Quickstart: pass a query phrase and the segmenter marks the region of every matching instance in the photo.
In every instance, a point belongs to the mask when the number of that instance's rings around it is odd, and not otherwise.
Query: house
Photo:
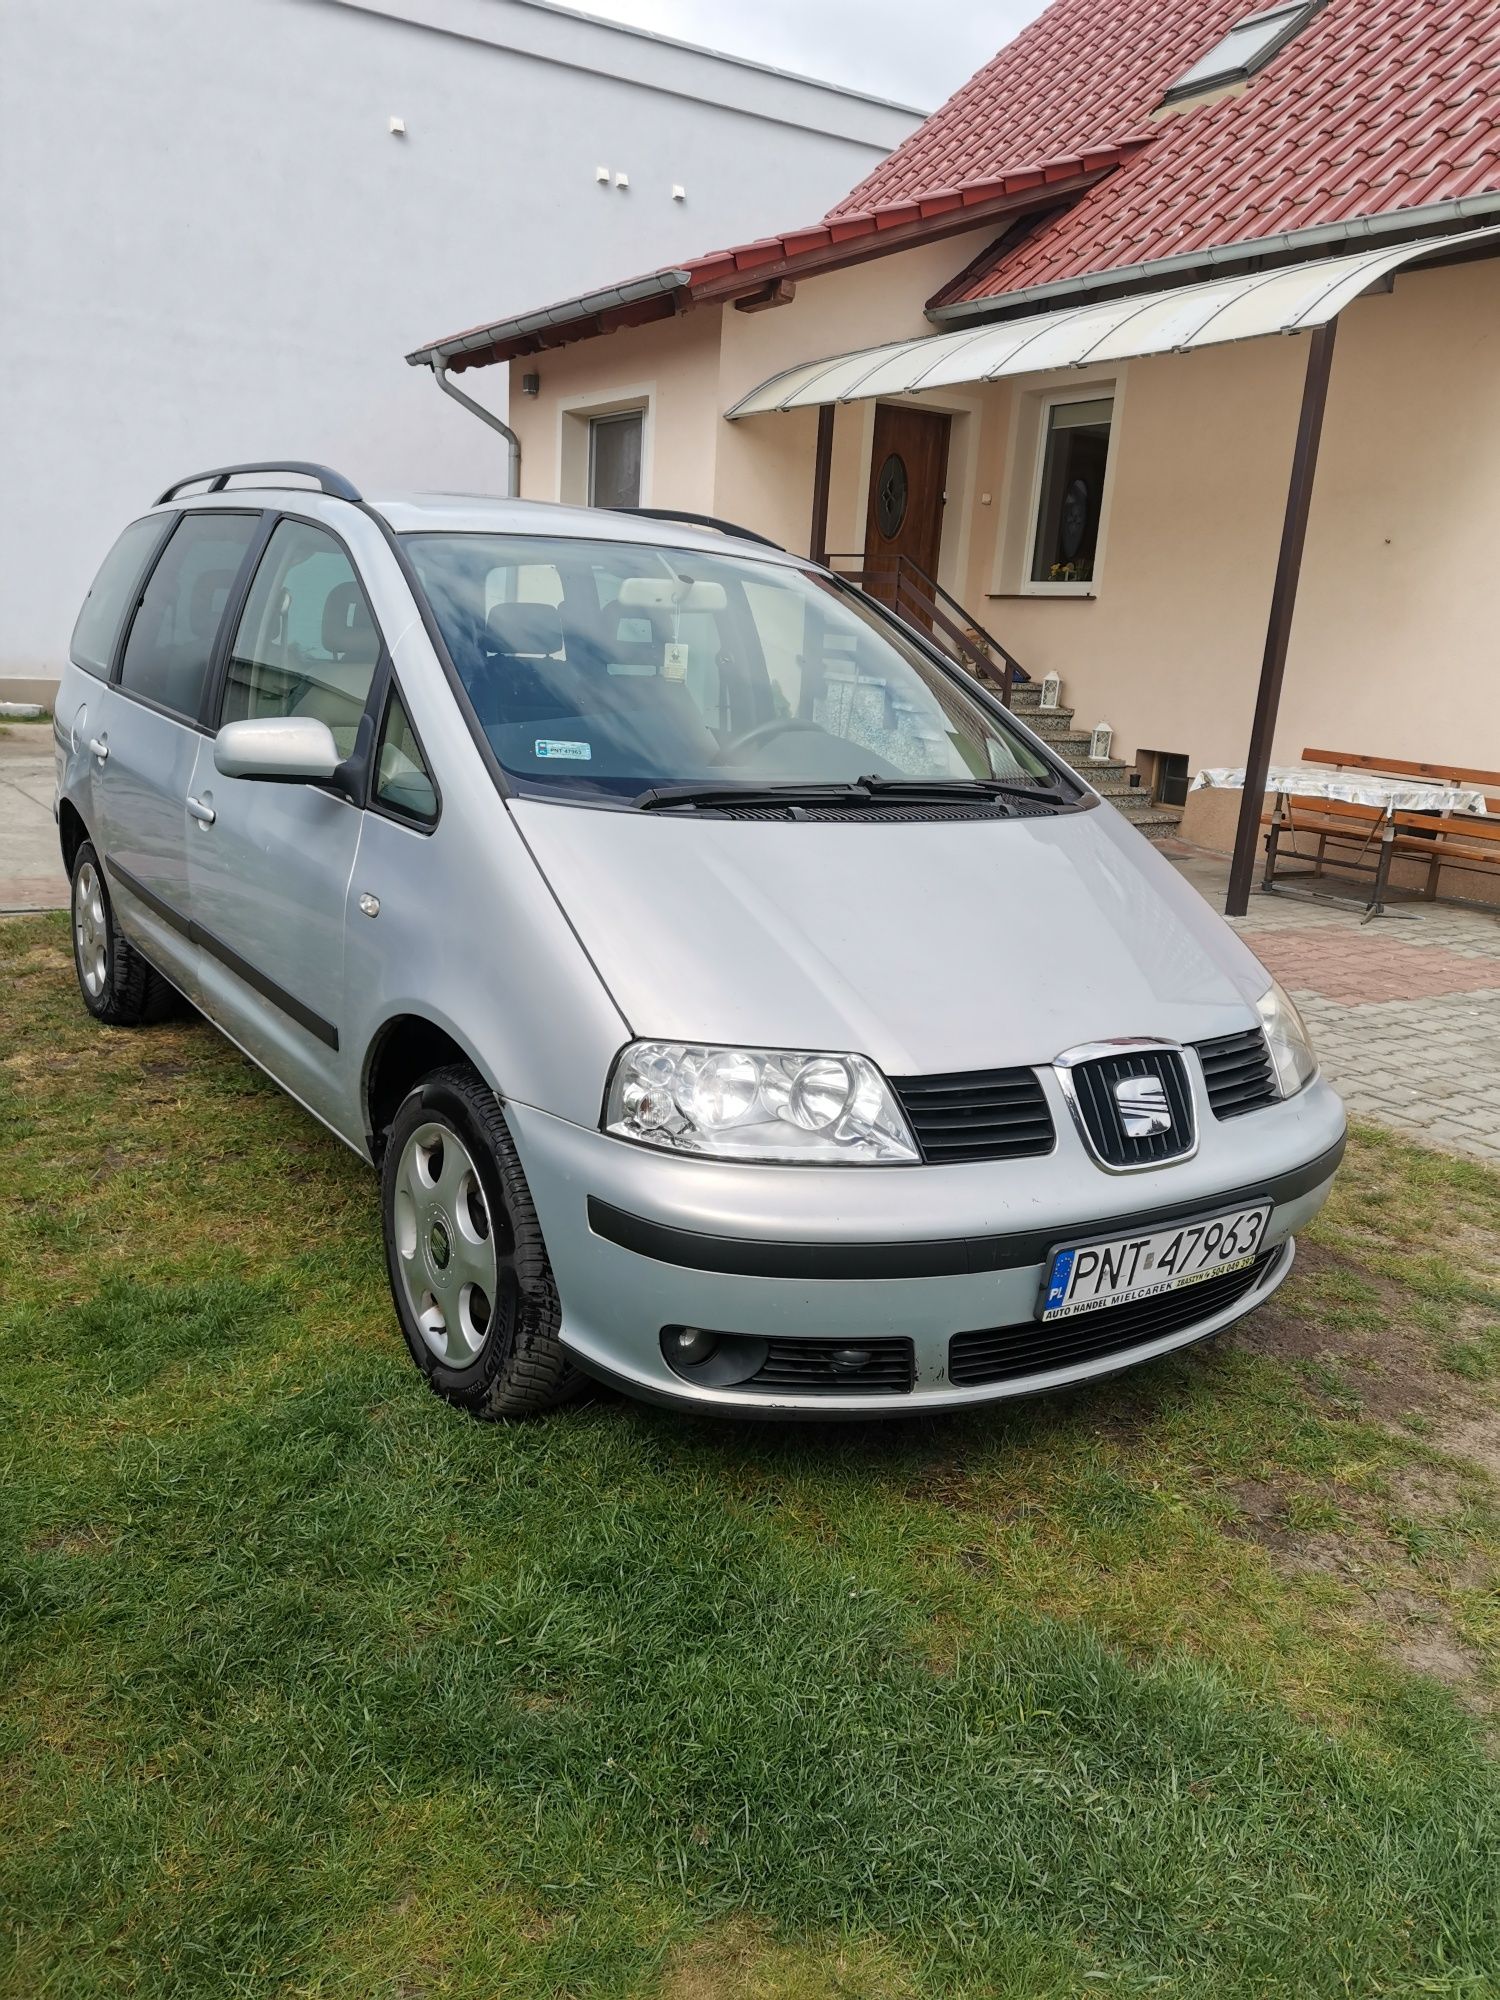
[[[926,613],[992,637],[1034,679],[1056,673],[1079,725],[1109,725],[1115,755],[1160,798],[1182,802],[1190,772],[1246,764],[1281,548],[1298,554],[1294,442],[1321,446],[1300,562],[1281,565],[1295,594],[1278,720],[1259,748],[1282,762],[1316,742],[1429,761],[1500,766],[1500,672],[1488,591],[1500,524],[1500,0],[1290,0],[1248,11],[1245,0],[1059,0],[819,220],[428,345],[408,358],[458,373],[509,360],[525,494],[636,503],[716,514],[864,573],[926,575]],[[1192,793],[1185,832],[1227,846],[1237,793]]]
[[[882,159],[920,120],[919,112],[534,0],[5,0],[0,15],[0,268],[0,426],[7,474],[0,509],[5,597],[0,676],[54,679],[91,574],[123,522],[193,468],[286,455],[331,463],[365,487],[482,487],[493,482],[494,443],[459,409],[413,393],[400,356],[431,327],[589,283],[601,269],[633,269],[679,255],[709,234],[753,235],[813,198],[821,207]]]

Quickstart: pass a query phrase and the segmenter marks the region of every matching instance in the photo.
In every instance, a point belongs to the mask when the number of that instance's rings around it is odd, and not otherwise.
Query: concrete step
[[[1032,711],[1021,718],[1036,734],[1050,741],[1064,735],[1082,734],[1073,729],[1074,710],[1060,709],[1053,711]]]
[[[1131,823],[1149,839],[1154,842],[1174,837],[1180,822],[1181,814],[1177,810],[1159,807],[1148,813],[1131,817]]]
[[[1115,759],[1094,761],[1084,756],[1069,756],[1064,752],[1064,760],[1076,771],[1097,789],[1105,788],[1115,781],[1127,781],[1135,768]]]

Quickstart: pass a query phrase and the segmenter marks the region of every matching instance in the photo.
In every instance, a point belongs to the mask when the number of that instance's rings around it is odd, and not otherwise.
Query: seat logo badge
[[[1113,1091],[1125,1136],[1131,1139],[1144,1139],[1171,1132],[1173,1121],[1164,1084],[1159,1077],[1123,1078],[1114,1084]]]

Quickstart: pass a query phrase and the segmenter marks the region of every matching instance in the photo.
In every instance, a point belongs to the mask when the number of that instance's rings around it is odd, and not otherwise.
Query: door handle
[[[89,740],[88,748],[91,754],[101,762],[107,760],[109,753],[107,742],[103,737],[94,737]]]
[[[216,813],[214,808],[192,795],[188,795],[186,799],[187,811],[203,826],[211,826],[216,821]]]

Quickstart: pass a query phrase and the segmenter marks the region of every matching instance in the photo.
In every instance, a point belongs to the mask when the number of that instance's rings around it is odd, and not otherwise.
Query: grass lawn
[[[941,1421],[840,1428],[727,1427],[599,1398],[534,1426],[479,1428],[433,1399],[407,1361],[384,1290],[374,1178],[201,1023],[103,1032],[75,997],[62,917],[0,925],[0,1993],[30,2000],[67,1996],[571,1996],[717,2000],[1067,1995],[1493,1995],[1500,1990],[1496,1784],[1496,1417],[1500,1402],[1500,1176],[1365,1133],[1278,1304],[1227,1339],[1092,1392]]]

